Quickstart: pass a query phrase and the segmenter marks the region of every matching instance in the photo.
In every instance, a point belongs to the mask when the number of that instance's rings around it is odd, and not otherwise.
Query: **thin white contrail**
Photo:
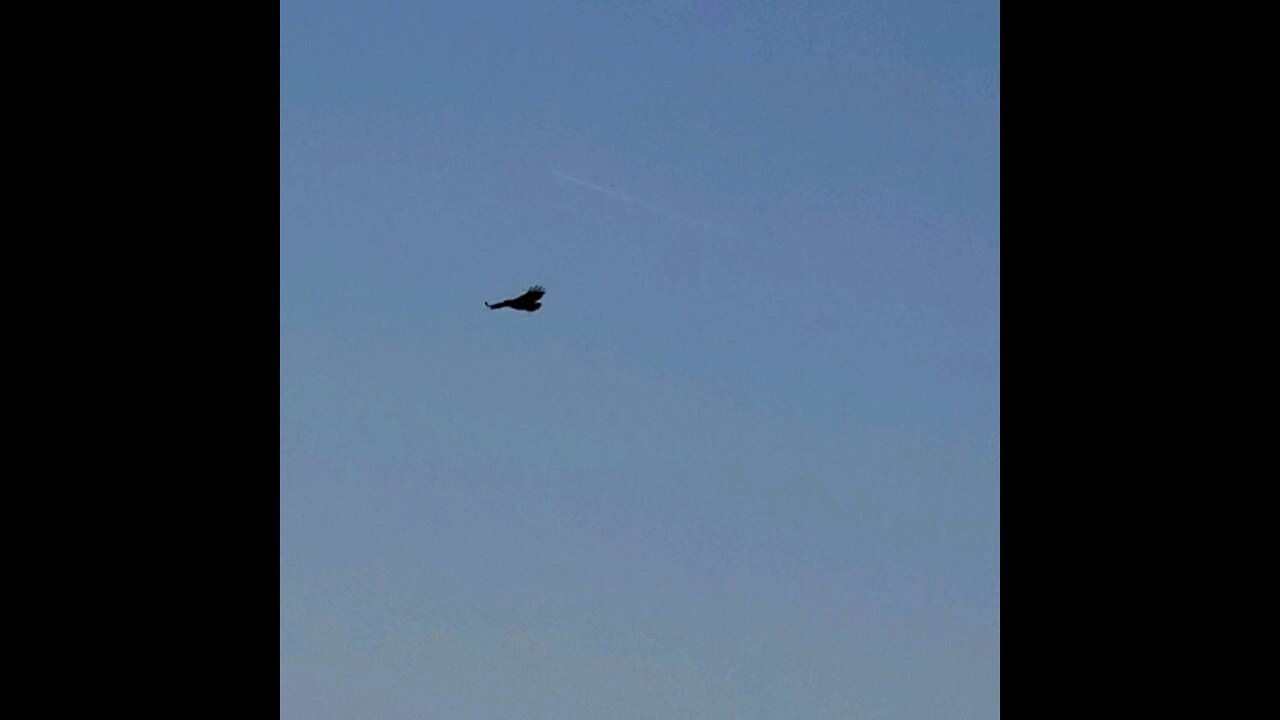
[[[645,206],[657,210],[655,208],[635,199],[587,181],[576,178],[554,169],[552,169],[552,173],[562,178],[591,189],[593,189],[625,202]]]
[[[556,176],[574,183],[597,191],[624,202],[636,205],[668,219],[680,222],[698,225],[722,234],[738,236],[736,231],[682,215],[659,207],[578,178],[571,176],[552,168],[551,172]]]

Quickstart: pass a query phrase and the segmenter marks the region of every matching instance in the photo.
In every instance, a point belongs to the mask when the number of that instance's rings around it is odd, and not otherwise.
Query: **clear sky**
[[[985,0],[541,2],[284,0],[280,36],[281,698],[283,720],[338,718],[991,718],[999,716],[999,108],[999,2]],[[548,289],[538,313],[485,309],[537,283]]]

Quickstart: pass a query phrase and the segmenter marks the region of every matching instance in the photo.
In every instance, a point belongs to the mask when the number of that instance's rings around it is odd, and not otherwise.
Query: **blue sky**
[[[986,718],[999,716],[999,11],[998,2],[308,2],[281,3],[281,698],[283,718],[417,717]],[[484,308],[535,283],[548,289],[537,314]]]

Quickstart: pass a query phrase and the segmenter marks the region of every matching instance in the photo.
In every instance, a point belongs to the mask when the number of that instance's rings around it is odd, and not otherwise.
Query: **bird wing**
[[[534,286],[516,300],[538,301],[545,293],[545,289],[540,286]]]

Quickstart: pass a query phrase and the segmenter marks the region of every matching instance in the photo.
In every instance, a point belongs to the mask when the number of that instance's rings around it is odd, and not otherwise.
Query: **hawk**
[[[508,307],[513,309],[531,312],[538,310],[541,306],[539,299],[545,294],[545,290],[540,286],[533,286],[526,292],[520,296],[512,299],[508,299],[494,304],[485,303],[486,307],[493,309]]]

